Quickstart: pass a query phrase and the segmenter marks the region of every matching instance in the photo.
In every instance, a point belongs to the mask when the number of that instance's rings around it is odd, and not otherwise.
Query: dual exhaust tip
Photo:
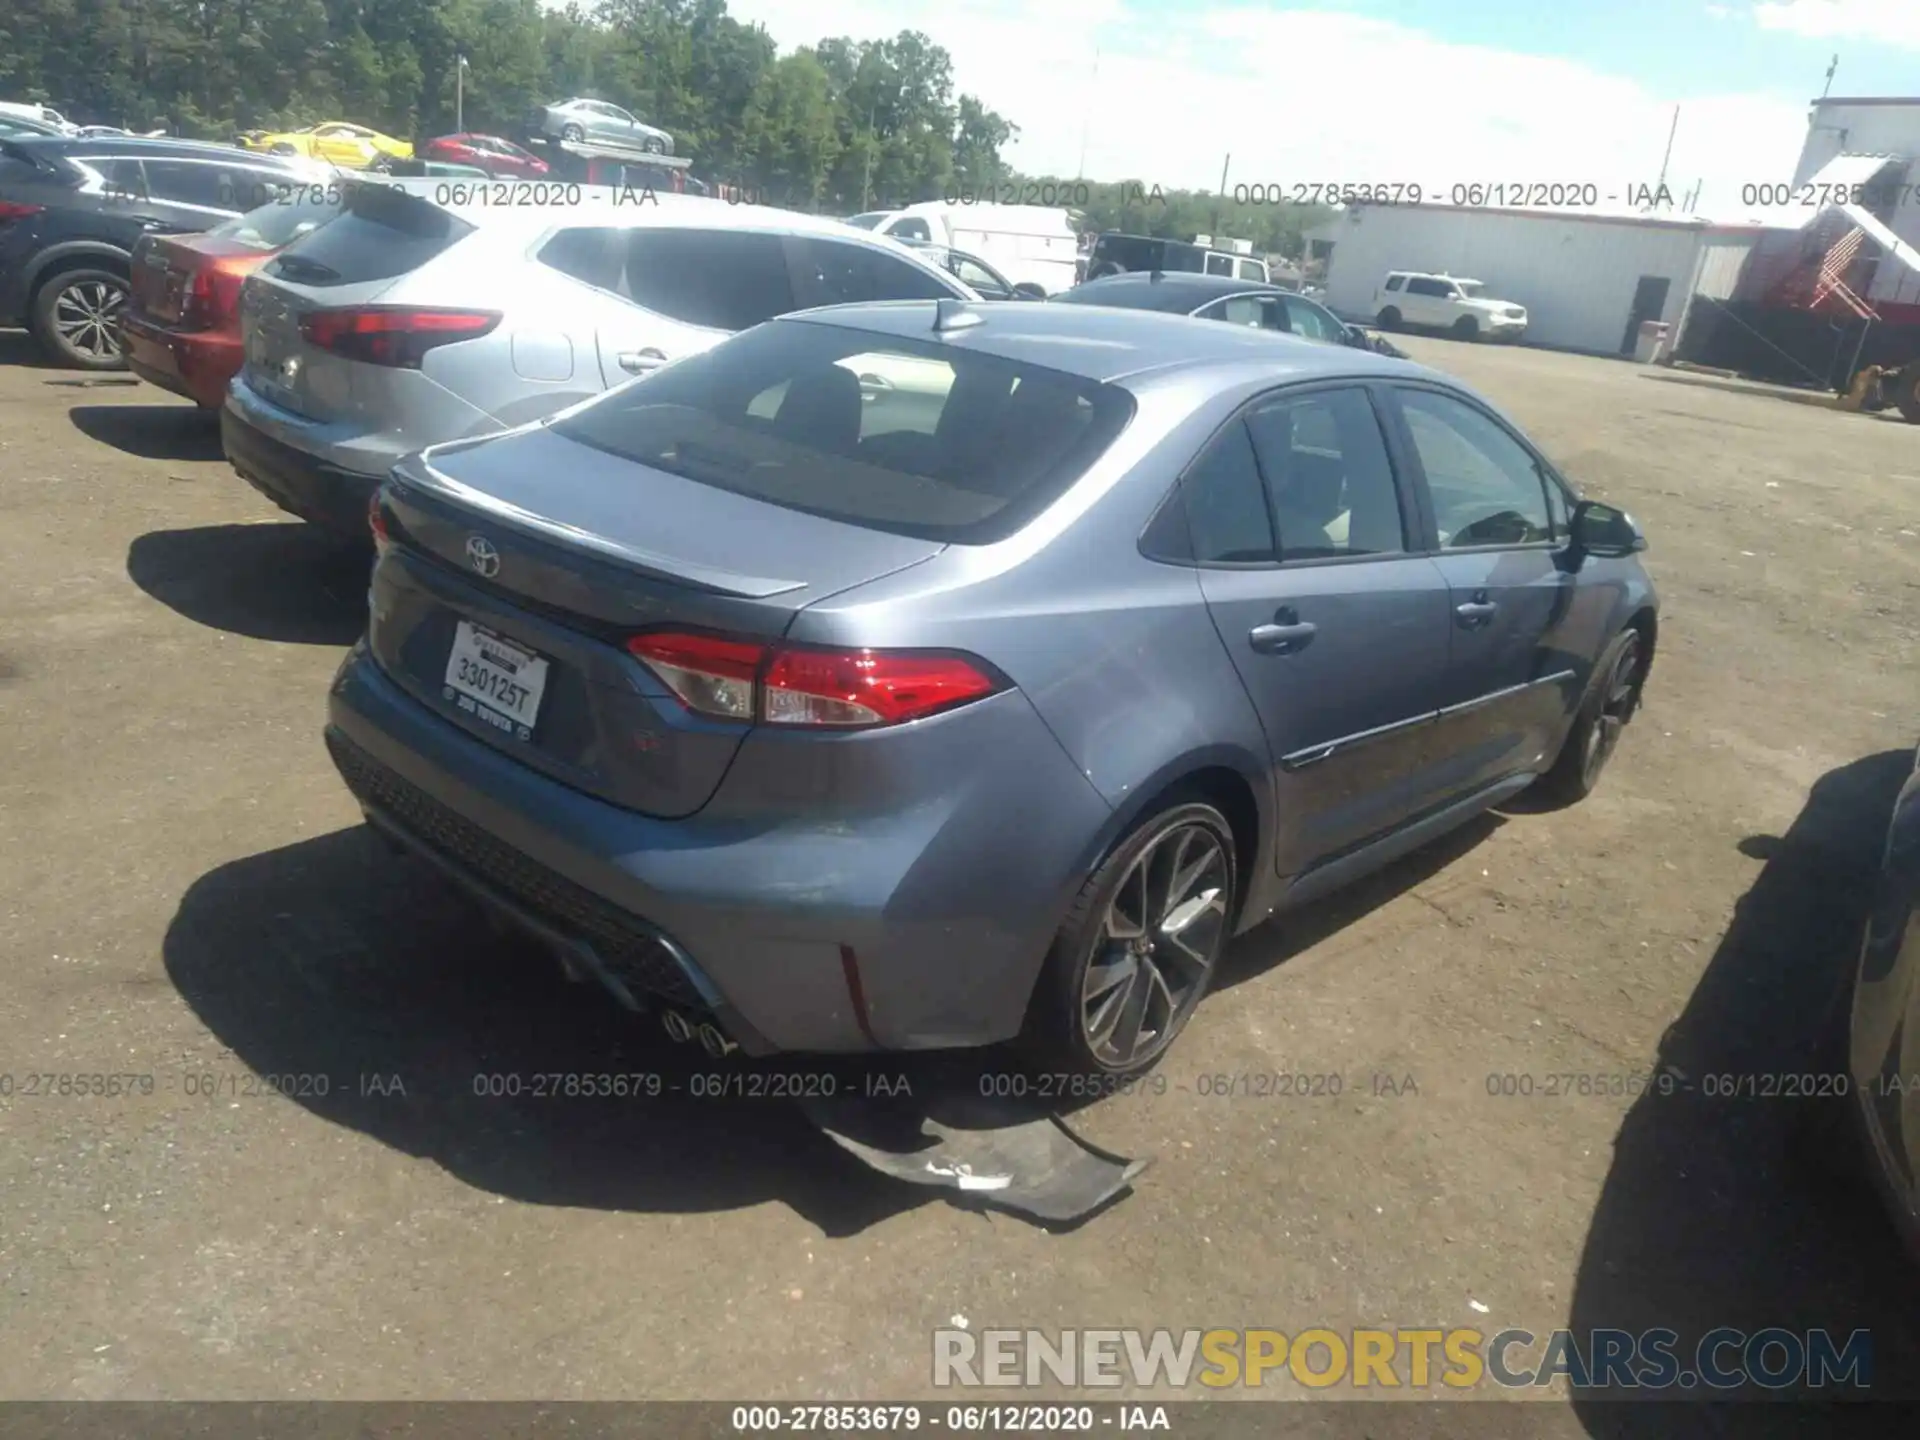
[[[675,1043],[682,1044],[697,1040],[710,1056],[717,1059],[725,1058],[739,1049],[737,1043],[729,1040],[719,1028],[710,1022],[696,1022],[674,1008],[663,1008],[661,1012],[662,1024],[667,1034]]]

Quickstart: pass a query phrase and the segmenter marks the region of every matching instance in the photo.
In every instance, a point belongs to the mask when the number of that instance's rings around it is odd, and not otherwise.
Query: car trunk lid
[[[131,297],[133,309],[165,325],[216,323],[222,314],[230,314],[245,274],[257,267],[266,256],[257,247],[206,234],[144,237],[135,248],[131,268]]]
[[[602,453],[541,426],[490,439],[439,446],[396,467],[384,499],[391,543],[376,568],[370,644],[377,661],[402,687],[469,733],[570,785],[635,811],[672,818],[699,810],[719,784],[750,725],[694,714],[626,648],[626,640],[647,629],[716,632],[765,642],[781,637],[805,605],[938,555],[943,545],[790,510]],[[475,678],[500,703],[488,703],[471,686]]]

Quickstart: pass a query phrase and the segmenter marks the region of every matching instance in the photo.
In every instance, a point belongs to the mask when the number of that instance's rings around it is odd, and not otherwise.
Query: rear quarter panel
[[[1108,821],[1072,862],[1083,873],[1169,784],[1200,769],[1221,766],[1240,775],[1253,795],[1263,838],[1270,830],[1272,793],[1265,739],[1257,714],[1212,625],[1193,569],[1151,562],[1139,553],[1138,537],[1189,458],[1238,401],[1202,402],[1176,388],[1141,393],[1136,419],[1082,481],[1022,533],[995,546],[951,547],[921,565],[817,603],[799,614],[792,637],[829,643],[957,649],[979,655],[1001,669],[1029,698],[1059,744],[1112,810]],[[1243,874],[1265,874],[1264,852],[1254,867]]]

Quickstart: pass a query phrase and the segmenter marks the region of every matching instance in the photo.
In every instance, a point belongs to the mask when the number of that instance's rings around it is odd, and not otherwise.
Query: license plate
[[[460,621],[457,626],[445,674],[443,695],[460,710],[520,740],[530,740],[543,695],[549,661],[467,621]]]

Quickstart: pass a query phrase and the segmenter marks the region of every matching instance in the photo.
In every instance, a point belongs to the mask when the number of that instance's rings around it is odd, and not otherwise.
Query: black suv
[[[145,234],[200,232],[326,176],[310,162],[248,153],[233,147],[177,140],[122,137],[50,138],[0,137],[0,325],[25,323],[51,359],[72,368],[124,369],[117,324],[129,282],[129,256]]]

